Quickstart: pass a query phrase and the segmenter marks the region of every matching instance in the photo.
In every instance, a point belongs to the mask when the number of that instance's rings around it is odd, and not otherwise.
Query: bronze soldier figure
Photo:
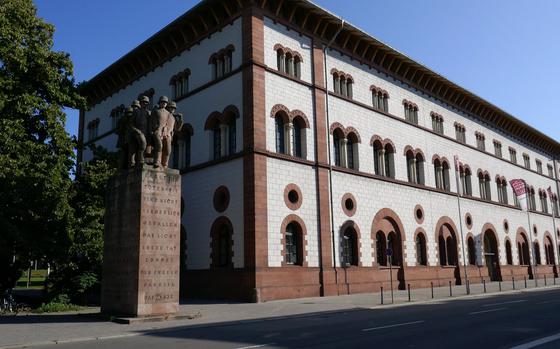
[[[157,168],[161,166],[162,151],[163,145],[162,141],[164,137],[164,132],[167,133],[166,128],[168,120],[171,117],[172,118],[171,114],[167,111],[168,99],[166,96],[161,96],[158,102],[158,106],[152,110],[150,118],[150,134],[153,144],[152,157],[153,155],[153,166]]]
[[[148,121],[150,116],[150,112],[147,108],[149,103],[149,98],[146,96],[142,96],[139,102],[135,100],[132,104],[133,111],[128,124],[129,126],[129,166],[142,166],[144,163],[144,154],[147,145],[146,138],[148,127]]]
[[[176,113],[176,102],[171,101],[166,108],[170,115],[169,115],[166,126],[164,127],[163,134],[163,138],[162,165],[165,169],[168,167],[170,155],[172,150],[172,143],[173,139],[174,131],[178,130],[182,127],[183,123],[183,117],[181,113]]]

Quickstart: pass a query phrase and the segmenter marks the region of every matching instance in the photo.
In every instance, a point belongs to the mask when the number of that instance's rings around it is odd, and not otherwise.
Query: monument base
[[[146,165],[141,168],[135,168],[124,171],[110,180],[107,187],[104,239],[104,257],[102,281],[101,312],[108,315],[141,316],[167,315],[176,313],[179,308],[180,223],[181,178],[178,170],[166,169],[157,169]]]

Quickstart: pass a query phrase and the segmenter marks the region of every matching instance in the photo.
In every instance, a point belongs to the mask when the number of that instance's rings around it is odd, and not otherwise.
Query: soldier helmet
[[[128,107],[125,109],[125,113],[129,113],[129,114],[133,112],[133,108],[132,107]]]
[[[166,96],[162,96],[159,98],[159,102],[157,103],[161,103],[163,102],[168,103],[169,101],[167,97]]]
[[[140,99],[140,102],[144,102],[148,103],[150,102],[149,97],[144,95],[144,97],[143,95]]]
[[[134,100],[131,105],[131,107],[140,107],[140,102],[138,100]]]
[[[170,101],[168,105],[168,107],[172,108],[176,108],[176,102],[174,101]]]

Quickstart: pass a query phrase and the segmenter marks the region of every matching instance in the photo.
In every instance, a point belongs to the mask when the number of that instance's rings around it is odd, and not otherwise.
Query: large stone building
[[[549,187],[557,194],[555,159],[560,155],[560,144],[484,100],[306,0],[206,0],[196,6],[90,80],[84,90],[90,105],[80,116],[80,162],[92,159],[90,143],[114,149],[116,145],[115,125],[124,107],[143,94],[155,99],[164,94],[174,99],[186,122],[174,141],[173,165],[182,173],[182,294],[187,296],[231,298],[252,301],[376,291],[389,283],[389,263],[398,287],[436,285],[492,280],[555,275],[559,231],[554,231],[552,215],[558,196],[546,193]],[[529,184],[531,215],[519,209],[508,180],[521,177]],[[458,201],[453,156],[459,156],[461,197]]]

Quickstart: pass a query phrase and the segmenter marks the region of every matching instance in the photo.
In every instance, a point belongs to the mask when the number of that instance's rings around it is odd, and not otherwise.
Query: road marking
[[[250,346],[235,348],[238,349],[246,349],[259,348],[271,345],[273,345],[276,343],[266,343],[268,344],[263,344]]]
[[[494,312],[504,310],[508,308],[503,307],[505,308],[500,308],[492,309],[481,311],[473,312],[469,313],[469,315],[473,315],[485,313]]]
[[[560,339],[560,333],[550,336],[546,337],[523,344],[510,348],[511,349],[528,349],[540,346],[547,343],[555,341]]]
[[[418,321],[403,323],[391,325],[389,325],[377,327],[362,329],[361,331],[365,332],[367,331],[371,331],[389,328],[404,326],[409,325],[417,324],[425,322],[424,320],[419,320],[421,321]]]
[[[511,301],[499,303],[495,303],[491,304],[482,305],[482,307],[488,307],[507,304],[511,304],[525,302],[528,300],[514,300],[516,301]]]

